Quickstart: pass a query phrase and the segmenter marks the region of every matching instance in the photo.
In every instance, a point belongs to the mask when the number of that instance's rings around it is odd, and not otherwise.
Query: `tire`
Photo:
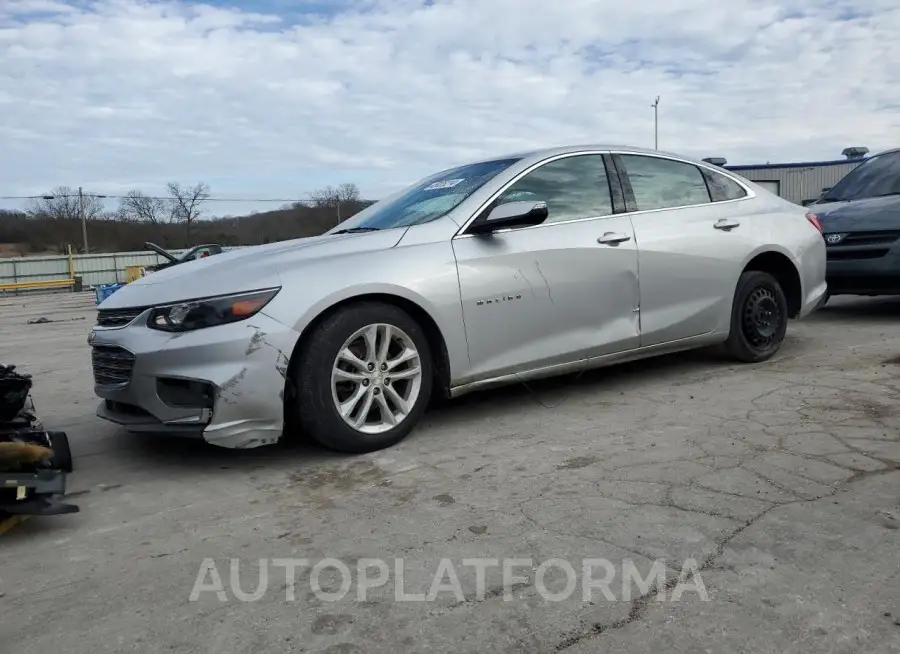
[[[739,278],[734,297],[729,336],[724,346],[730,356],[742,362],[755,363],[767,360],[776,354],[783,344],[788,322],[787,300],[783,290],[777,280],[770,274],[760,271],[745,271]]]
[[[364,302],[343,307],[323,320],[313,331],[300,354],[301,358],[293,373],[296,392],[289,401],[300,430],[327,448],[342,452],[359,454],[385,449],[403,440],[416,426],[429,403],[433,386],[433,365],[427,337],[418,323],[400,308],[386,303]],[[375,328],[376,351],[389,339],[390,348],[386,358],[377,351],[373,354],[366,337]],[[337,356],[347,349],[357,358],[355,366]],[[343,418],[336,405],[342,401],[351,409],[348,419]],[[396,364],[400,351],[407,353],[414,352],[415,357]],[[335,380],[336,374],[355,377],[353,381]],[[393,367],[383,370],[381,363],[386,360]],[[405,401],[406,411],[402,411],[398,398]],[[391,379],[392,373],[405,379]],[[356,404],[351,403],[354,398],[360,398]]]

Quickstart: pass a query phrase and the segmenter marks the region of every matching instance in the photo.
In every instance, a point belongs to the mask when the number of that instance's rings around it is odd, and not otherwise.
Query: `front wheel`
[[[316,327],[301,354],[301,359],[295,369],[296,394],[292,401],[301,429],[327,448],[350,453],[365,453],[389,447],[406,437],[419,421],[429,401],[433,384],[431,356],[428,341],[422,329],[404,310],[389,304],[369,302],[351,305],[338,310]]]
[[[739,278],[734,298],[729,336],[725,346],[729,355],[742,362],[752,363],[764,361],[772,357],[781,348],[786,334],[788,319],[788,312],[786,296],[778,281],[770,274],[760,271],[745,271]]]

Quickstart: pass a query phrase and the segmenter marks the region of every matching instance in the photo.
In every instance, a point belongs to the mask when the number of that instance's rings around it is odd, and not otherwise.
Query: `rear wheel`
[[[778,281],[770,274],[760,271],[745,271],[739,279],[734,298],[729,337],[726,343],[726,349],[730,355],[740,361],[751,363],[764,361],[772,357],[781,347],[786,334],[788,318],[787,300],[783,290]]]
[[[433,384],[431,357],[427,339],[421,328],[406,312],[392,305],[380,303],[361,303],[341,308],[316,327],[305,347],[295,373],[296,395],[292,400],[301,428],[324,446],[344,452],[363,453],[386,448],[405,438],[417,424],[429,401]]]

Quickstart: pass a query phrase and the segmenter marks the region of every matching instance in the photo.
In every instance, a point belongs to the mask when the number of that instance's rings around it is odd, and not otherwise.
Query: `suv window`
[[[818,202],[844,201],[900,194],[900,152],[892,152],[872,157],[865,161],[850,172],[820,199]]]
[[[599,155],[579,155],[556,160],[543,165],[524,176],[507,189],[496,201],[495,205],[516,201],[530,200],[546,202],[550,213],[546,223],[613,215],[613,209],[608,177],[603,157]]]
[[[747,196],[746,190],[738,183],[724,175],[705,168],[700,169],[706,181],[711,198],[713,202],[718,202],[739,199]]]
[[[704,177],[697,166],[663,158],[640,155],[619,155],[633,190],[638,210],[645,210],[671,208],[708,203],[712,200]]]

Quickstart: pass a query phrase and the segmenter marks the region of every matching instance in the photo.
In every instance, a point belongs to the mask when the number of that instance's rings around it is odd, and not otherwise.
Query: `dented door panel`
[[[638,261],[631,223],[627,218],[609,217],[543,225],[482,236],[463,236],[453,241],[457,261],[462,305],[471,363],[475,380],[576,361],[580,359],[632,349],[639,345],[639,303]],[[627,234],[629,240],[613,245],[599,244],[598,239],[609,232]]]

